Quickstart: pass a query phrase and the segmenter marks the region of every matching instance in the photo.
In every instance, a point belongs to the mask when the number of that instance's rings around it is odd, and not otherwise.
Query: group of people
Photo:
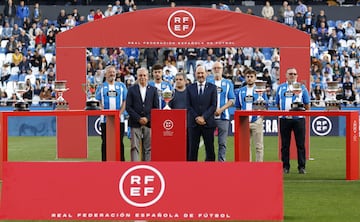
[[[110,65],[105,68],[105,81],[97,88],[96,97],[100,102],[103,109],[120,110],[121,116],[121,125],[120,136],[121,142],[120,149],[121,161],[125,161],[124,154],[124,113],[128,114],[128,124],[130,128],[131,154],[131,161],[151,161],[151,109],[163,109],[165,104],[161,94],[166,90],[173,90],[173,97],[169,104],[172,109],[187,109],[187,145],[186,149],[188,161],[198,161],[198,154],[201,138],[203,139],[205,148],[205,161],[226,161],[227,140],[230,118],[229,109],[232,105],[241,110],[254,110],[253,104],[260,96],[256,90],[257,71],[250,69],[245,71],[246,84],[235,91],[232,82],[223,77],[223,63],[215,62],[210,75],[204,66],[200,65],[195,68],[195,82],[187,85],[185,73],[176,73],[175,78],[175,83],[172,85],[162,79],[162,65],[156,64],[152,67],[153,80],[149,80],[150,76],[148,69],[142,67],[137,70],[137,79],[134,85],[127,88],[125,84],[116,80],[116,66]],[[284,173],[289,173],[290,168],[289,155],[290,151],[291,132],[294,130],[298,156],[298,173],[305,174],[305,119],[301,116],[284,116],[280,118],[281,150]],[[301,93],[296,95],[292,91],[292,85],[297,82],[298,75],[296,68],[288,68],[286,72],[286,82],[280,85],[277,90],[275,100],[279,110],[289,110],[293,101],[301,99],[306,109],[310,109],[310,100],[308,91],[303,84]],[[263,126],[263,116],[249,116],[251,138],[256,149],[256,161],[261,163],[264,159]],[[106,162],[106,119],[102,118],[101,124],[102,134],[102,160]],[[218,154],[216,158],[214,140],[216,128],[218,139]],[[266,94],[263,99],[267,101]]]

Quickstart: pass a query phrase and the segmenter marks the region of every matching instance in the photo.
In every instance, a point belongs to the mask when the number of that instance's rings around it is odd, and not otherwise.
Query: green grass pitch
[[[284,221],[293,222],[336,222],[340,221],[349,222],[356,222],[360,221],[360,181],[345,181],[345,137],[312,137],[310,140],[310,154],[311,160],[307,160],[307,174],[301,176],[297,172],[297,164],[294,159],[291,163],[291,169],[290,174],[284,176]],[[9,161],[60,161],[56,159],[55,141],[55,137],[9,137]],[[265,161],[279,161],[278,156],[278,142],[277,137],[265,137]],[[100,137],[88,137],[88,159],[78,161],[100,161]],[[229,137],[228,144],[227,161],[233,161],[233,137]],[[125,137],[126,156],[126,160],[129,160],[129,140]],[[199,152],[199,159],[204,159],[204,148],[202,147]]]

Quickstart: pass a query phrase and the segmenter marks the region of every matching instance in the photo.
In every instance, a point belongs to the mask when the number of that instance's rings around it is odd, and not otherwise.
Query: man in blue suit
[[[151,136],[151,109],[159,109],[158,95],[157,90],[155,87],[148,85],[149,74],[147,68],[139,68],[137,71],[137,83],[128,89],[128,92],[126,102],[126,109],[129,115],[129,125],[131,128],[131,161],[139,161],[140,149],[141,147],[141,161],[151,161],[151,142],[150,144]]]
[[[198,153],[200,138],[202,135],[205,145],[206,157],[205,161],[215,161],[214,140],[214,133],[216,125],[215,123],[214,114],[216,110],[217,104],[217,93],[216,86],[210,83],[206,82],[207,73],[204,66],[198,66],[195,72],[195,76],[198,82],[189,85],[186,91],[187,117],[189,146],[188,161],[198,161]]]

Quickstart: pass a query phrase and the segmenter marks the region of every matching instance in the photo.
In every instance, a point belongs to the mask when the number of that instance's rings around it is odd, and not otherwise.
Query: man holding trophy
[[[164,109],[166,105],[166,109],[169,109],[168,105],[167,107],[163,96],[165,91],[168,91],[164,94],[169,95],[170,93],[168,92],[173,90],[173,89],[172,85],[168,82],[163,80],[163,69],[162,65],[158,64],[154,64],[152,68],[153,78],[154,79],[153,81],[149,81],[149,85],[152,86],[156,87],[158,91],[159,109]]]
[[[121,82],[115,81],[116,75],[116,70],[115,66],[110,65],[105,68],[105,77],[106,79],[96,90],[95,96],[98,101],[100,101],[100,105],[102,109],[113,110],[120,110],[121,117],[120,128],[120,147],[121,161],[125,161],[124,154],[124,145],[123,141],[124,133],[124,115],[127,93],[127,89],[125,85]],[[101,132],[102,146],[101,144],[102,161],[106,161],[106,118],[102,114],[101,119]]]
[[[283,172],[288,175],[290,168],[290,150],[291,132],[294,131],[295,138],[296,142],[298,161],[298,171],[301,175],[306,173],[305,168],[306,157],[305,150],[305,120],[304,116],[281,116],[280,121],[281,150],[283,166]],[[287,81],[283,84],[279,85],[275,96],[275,102],[277,105],[279,110],[292,110],[297,111],[310,109],[310,99],[308,91],[304,85],[297,82],[298,74],[296,68],[288,68],[286,72],[286,77]]]
[[[265,93],[263,98],[258,89],[257,91],[256,88],[262,88],[255,85],[257,76],[256,75],[256,71],[251,69],[245,70],[245,76],[246,86],[241,87],[240,89],[236,91],[235,95],[236,101],[235,99],[235,104],[236,108],[243,110],[254,110],[258,109],[263,110],[267,108],[266,105],[268,101],[267,95]],[[256,150],[256,157],[255,162],[263,162],[264,151],[263,136],[263,116],[249,116],[250,126],[250,134],[254,145]],[[261,82],[265,83],[260,85],[266,86],[266,82],[262,81]],[[266,87],[262,87],[263,91],[262,92],[266,91]]]

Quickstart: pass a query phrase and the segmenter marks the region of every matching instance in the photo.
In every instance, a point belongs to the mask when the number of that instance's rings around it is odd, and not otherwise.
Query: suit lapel
[[[148,99],[149,97],[150,99],[150,92],[151,94],[150,90],[151,92],[150,87],[151,86],[147,85],[146,90],[145,99],[144,101],[145,105]]]

